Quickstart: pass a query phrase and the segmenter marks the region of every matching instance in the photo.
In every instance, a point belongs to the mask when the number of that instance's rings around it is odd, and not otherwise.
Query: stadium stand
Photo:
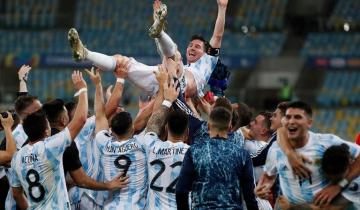
[[[331,108],[323,108],[314,110],[315,118],[313,126],[314,131],[318,132],[331,133],[335,133],[347,140],[351,141],[354,139],[355,135],[360,129],[360,125],[359,121],[360,115],[360,110],[356,108],[347,108],[343,109]]]
[[[360,104],[360,71],[352,71],[340,70],[338,71],[329,71],[326,73],[325,80],[323,84],[317,97],[317,102],[321,105],[329,107],[334,106],[352,106]]]
[[[360,47],[360,33],[329,32],[327,33],[310,33],[307,38],[301,53],[302,56],[322,56],[324,57],[337,56],[360,57],[360,51],[358,50]]]
[[[238,8],[237,14],[234,19],[234,28],[240,30],[243,26],[250,27],[255,27],[256,30],[279,30],[283,28],[284,24],[284,16],[286,7],[288,0],[273,0],[269,1],[265,0],[246,0],[240,2]]]
[[[359,28],[360,24],[360,15],[358,11],[360,10],[360,2],[357,0],[338,0],[336,5],[333,11],[331,16],[328,21],[328,26],[337,29],[339,29],[343,28],[344,24],[349,24],[350,30],[352,27]]]
[[[5,5],[6,5],[5,14],[5,27],[12,28],[26,27],[27,28],[46,28],[53,27],[55,23],[55,17],[57,10],[58,0],[14,0],[12,1],[7,1]]]

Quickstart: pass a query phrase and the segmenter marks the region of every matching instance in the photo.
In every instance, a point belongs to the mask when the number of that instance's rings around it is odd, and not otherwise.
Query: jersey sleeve
[[[274,143],[270,148],[268,153],[265,165],[264,170],[267,174],[267,175],[272,176],[276,175],[278,172],[276,167],[276,163],[277,159],[276,160],[277,147],[277,143]]]
[[[210,78],[211,75],[215,68],[219,58],[218,56],[213,56],[206,54],[204,54],[199,60],[190,66],[190,70],[194,77],[197,87],[197,91],[199,96],[201,97],[204,95],[202,91]]]
[[[156,141],[160,141],[160,140],[157,134],[153,132],[148,132],[143,135],[140,135],[136,136],[136,138],[140,144],[144,146],[146,150],[148,150],[154,145]]]
[[[106,144],[112,137],[111,133],[107,130],[103,130],[101,131],[100,131],[96,134],[95,139],[97,147],[101,153],[103,146],[104,148]]]
[[[84,141],[88,141],[91,137],[93,134],[95,130],[95,116],[93,116],[88,118],[85,124],[79,133],[76,138],[76,141],[79,141],[80,143]]]
[[[45,150],[46,148],[46,153],[50,154],[56,158],[57,160],[61,159],[63,154],[65,150],[71,143],[72,142],[70,133],[68,128],[66,127],[64,130],[58,133],[57,134],[47,138],[44,140]]]
[[[11,162],[11,168],[7,169],[9,170],[10,177],[9,175],[9,182],[12,188],[13,187],[21,187],[21,183],[17,174],[15,170],[16,168],[16,163],[15,165],[16,160],[16,156],[15,154]]]
[[[332,134],[325,134],[321,137],[323,138],[323,142],[325,142],[329,145],[326,145],[329,147],[333,145],[336,145],[345,144],[349,147],[349,151],[352,158],[354,159],[360,155],[360,146],[354,143],[344,140],[337,136]]]

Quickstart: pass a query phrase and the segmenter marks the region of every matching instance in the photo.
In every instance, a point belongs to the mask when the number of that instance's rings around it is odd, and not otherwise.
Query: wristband
[[[342,189],[348,188],[346,187],[349,185],[349,181],[348,180],[344,178],[344,179],[341,180],[338,184],[341,188]]]
[[[116,82],[118,82],[122,84],[126,83],[124,82],[126,81],[122,78],[117,78]]]
[[[173,105],[172,104],[170,101],[166,100],[165,99],[162,103],[162,105],[163,105],[169,108]]]
[[[74,94],[74,97],[76,97],[80,95],[82,93],[87,91],[87,88],[82,88]]]

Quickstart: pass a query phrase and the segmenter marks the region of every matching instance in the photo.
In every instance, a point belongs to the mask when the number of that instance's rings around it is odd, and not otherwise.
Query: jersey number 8
[[[26,180],[29,185],[28,189],[30,197],[33,201],[38,202],[39,202],[44,198],[45,194],[45,190],[43,186],[39,183],[40,178],[39,174],[36,170],[32,169],[31,169],[27,172],[26,179]],[[39,192],[40,190],[40,195],[37,197],[34,196],[32,191],[34,187],[38,188]],[[30,176],[34,177],[35,179],[36,180],[32,180]]]

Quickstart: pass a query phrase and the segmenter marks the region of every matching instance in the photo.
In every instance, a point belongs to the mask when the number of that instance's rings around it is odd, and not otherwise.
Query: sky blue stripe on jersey
[[[285,197],[287,197],[289,201],[294,201],[296,200],[292,193],[291,193],[292,191],[290,187],[290,185],[289,181],[286,177],[287,175],[285,170],[278,170],[279,176],[283,178],[281,180],[280,182],[281,188],[283,192],[284,195],[288,195]],[[282,160],[280,159],[284,158],[284,157],[282,152],[278,150],[274,151],[276,152],[277,160]],[[284,167],[288,167],[285,165],[281,166]],[[288,170],[290,170],[289,168]]]

